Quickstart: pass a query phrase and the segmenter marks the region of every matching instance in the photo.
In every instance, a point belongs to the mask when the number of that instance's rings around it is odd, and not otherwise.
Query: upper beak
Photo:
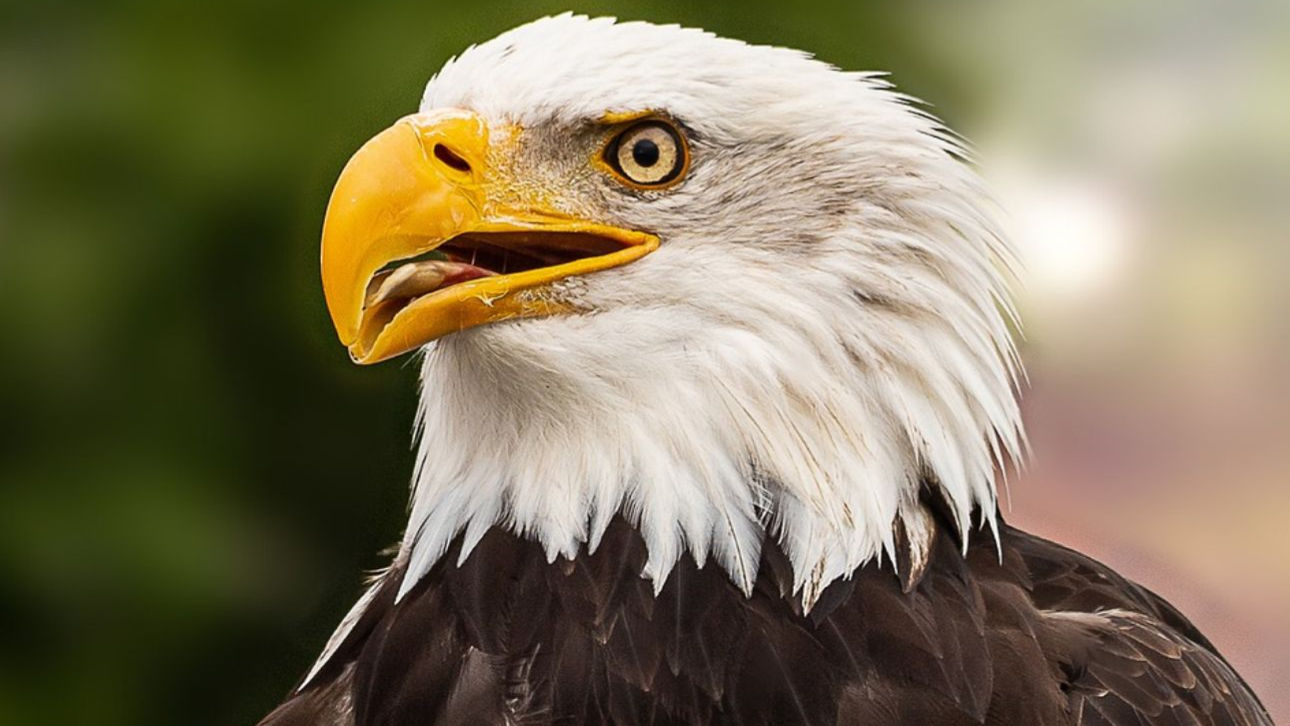
[[[333,190],[323,227],[321,257],[322,279],[327,305],[339,337],[357,363],[375,363],[413,349],[449,333],[497,320],[545,315],[568,308],[541,289],[552,281],[626,264],[658,248],[658,239],[647,233],[603,225],[546,212],[533,205],[503,205],[490,198],[489,190],[506,186],[488,163],[488,127],[471,112],[453,109],[406,117],[367,142],[348,162]],[[390,263],[422,255],[445,246],[434,260],[407,263],[390,272],[381,270]]]

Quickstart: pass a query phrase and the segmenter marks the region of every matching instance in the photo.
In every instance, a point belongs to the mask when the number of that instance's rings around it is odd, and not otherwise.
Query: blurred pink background
[[[1042,4],[999,0],[964,4],[957,10],[924,3],[945,62],[966,63],[985,100],[964,131],[977,144],[985,173],[997,190],[1029,269],[1021,303],[1027,331],[1023,352],[1032,380],[1024,405],[1035,456],[1029,470],[1011,481],[1011,522],[1091,554],[1162,594],[1188,614],[1248,679],[1279,722],[1290,722],[1290,393],[1290,32],[1290,3],[1252,2],[1098,3]]]

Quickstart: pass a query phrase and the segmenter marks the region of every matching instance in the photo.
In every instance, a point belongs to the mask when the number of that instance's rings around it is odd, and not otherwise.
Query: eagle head
[[[429,81],[420,108],[362,146],[341,174],[327,211],[322,244],[323,287],[337,331],[357,363],[373,363],[415,350],[423,354],[418,458],[411,516],[400,556],[409,558],[404,592],[460,537],[463,559],[487,529],[500,524],[542,543],[551,559],[594,548],[612,517],[623,516],[638,529],[650,553],[644,574],[660,588],[678,557],[716,561],[745,592],[753,586],[762,541],[774,537],[788,556],[807,607],[823,586],[875,557],[894,556],[900,527],[915,543],[926,525],[922,493],[939,495],[965,538],[974,517],[995,524],[995,469],[1022,447],[1007,282],[1013,258],[994,221],[989,199],[954,136],[875,74],[846,73],[798,51],[746,44],[693,29],[563,15],[533,22],[463,52]]]

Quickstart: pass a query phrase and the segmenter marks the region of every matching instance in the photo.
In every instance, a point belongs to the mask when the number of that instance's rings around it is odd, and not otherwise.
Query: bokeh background
[[[330,183],[358,144],[415,106],[426,78],[453,52],[530,18],[566,9],[696,25],[751,41],[799,46],[849,69],[883,69],[975,142],[1031,269],[1023,296],[1031,386],[1024,404],[1037,459],[1010,487],[1012,521],[1095,554],[1175,601],[1206,629],[1283,722],[1290,722],[1290,364],[1290,4],[1273,0],[1099,0],[1077,3],[1018,0],[910,0],[900,3],[489,2],[384,4],[306,0],[81,3],[56,1],[0,4],[0,672],[0,724],[250,724],[271,707],[306,667],[359,590],[359,576],[400,533],[409,473],[415,371],[399,362],[359,370],[332,337],[316,277],[317,238]]]

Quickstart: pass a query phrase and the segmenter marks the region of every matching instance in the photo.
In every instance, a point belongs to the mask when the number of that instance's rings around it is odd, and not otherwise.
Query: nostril
[[[433,151],[435,157],[440,161],[451,168],[464,172],[471,171],[471,166],[465,159],[448,147],[442,144],[435,144]]]

